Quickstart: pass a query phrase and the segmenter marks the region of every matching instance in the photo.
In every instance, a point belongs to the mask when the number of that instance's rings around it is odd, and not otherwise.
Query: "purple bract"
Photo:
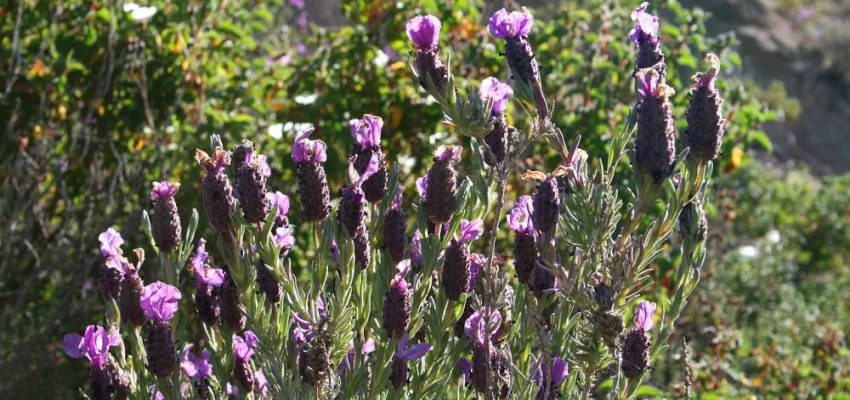
[[[634,45],[639,46],[641,42],[649,40],[654,44],[658,42],[659,20],[657,16],[654,16],[646,12],[650,2],[644,2],[632,12],[631,19],[635,22],[635,26],[630,33],[630,40]]]
[[[308,139],[309,135],[314,131],[311,127],[298,135],[292,149],[292,157],[295,162],[307,162],[324,163],[327,158],[326,150],[327,146],[322,140],[312,140]]]
[[[488,77],[481,83],[480,90],[480,95],[482,100],[485,101],[489,99],[492,100],[492,104],[491,113],[494,115],[501,115],[506,111],[510,97],[513,93],[513,89],[509,85],[502,83],[497,79],[493,77]]]
[[[190,343],[185,346],[182,353],[180,368],[187,377],[200,381],[208,378],[212,376],[212,366],[210,362],[210,354],[209,350],[203,350],[200,357],[195,354],[191,351],[194,345]]]
[[[117,346],[121,341],[120,335],[116,332],[111,333],[101,326],[90,325],[86,329],[83,336],[74,333],[65,335],[63,339],[63,346],[67,355],[73,358],[87,357],[92,367],[98,368],[102,368],[107,360],[110,347]]]
[[[178,289],[173,286],[157,281],[148,285],[143,289],[140,302],[140,305],[147,317],[159,322],[166,322],[172,318],[178,308],[178,303],[182,296]]]
[[[441,22],[437,17],[430,15],[424,16],[415,16],[408,21],[406,27],[407,34],[415,48],[426,50],[436,48],[438,44],[441,27]]]
[[[505,39],[516,37],[524,37],[529,34],[533,24],[534,18],[530,13],[520,11],[508,12],[503,8],[491,16],[488,25],[488,29],[496,38]]]
[[[380,117],[368,114],[365,114],[362,119],[351,119],[349,122],[352,135],[355,139],[356,142],[365,148],[376,148],[380,146],[381,134],[384,122]]]

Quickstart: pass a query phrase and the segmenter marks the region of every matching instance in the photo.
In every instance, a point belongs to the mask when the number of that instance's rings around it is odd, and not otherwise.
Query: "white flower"
[[[766,236],[768,242],[772,244],[777,244],[781,241],[781,237],[780,232],[774,229],[774,230],[769,231]]]
[[[279,123],[278,124],[274,124],[270,126],[269,125],[268,132],[269,136],[270,136],[274,139],[279,140],[282,138],[283,134],[283,124]]]
[[[295,97],[295,102],[302,105],[306,105],[314,103],[318,97],[318,93],[311,93],[313,94],[305,95],[300,95]]]
[[[385,68],[389,61],[389,56],[383,51],[379,49],[376,51],[376,55],[373,60],[374,64],[379,68]]]
[[[137,22],[144,22],[150,20],[157,12],[157,8],[155,7],[140,6],[135,3],[126,3],[122,6],[124,11],[130,14],[131,19]]]
[[[751,245],[747,245],[739,248],[738,251],[739,256],[743,257],[744,258],[754,258],[758,256],[759,254],[759,250],[755,247]]]
[[[291,132],[297,134],[309,129],[314,128],[314,125],[310,123],[299,123],[287,122],[282,125],[282,131],[287,133]]]

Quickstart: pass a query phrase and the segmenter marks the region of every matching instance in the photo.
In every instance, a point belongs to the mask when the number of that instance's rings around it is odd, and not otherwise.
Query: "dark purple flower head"
[[[398,344],[395,358],[397,358],[409,361],[417,360],[421,358],[434,347],[430,344],[426,343],[421,343],[407,347],[408,337],[408,333],[405,333],[401,338]]]
[[[290,201],[289,197],[282,193],[278,191],[279,192],[269,192],[266,196],[272,208],[273,207],[277,206],[277,216],[285,216],[288,214],[290,207]]]
[[[85,356],[89,361],[92,367],[99,368],[103,368],[107,360],[110,347],[117,346],[121,341],[120,335],[116,332],[111,333],[101,326],[91,325],[87,327],[83,336],[75,333],[65,335],[63,339],[64,350],[68,356],[77,359]]]
[[[431,15],[421,16],[412,17],[407,23],[406,28],[407,34],[415,48],[424,50],[433,49],[438,47],[439,35],[441,28],[441,21],[436,17]]]
[[[641,301],[637,306],[634,316],[634,322],[635,328],[645,332],[650,331],[654,324],[653,316],[656,310],[656,303],[645,301]]]
[[[180,186],[180,183],[175,183],[163,181],[164,182],[155,182],[152,189],[151,193],[154,198],[161,200],[174,197],[178,191]]]
[[[351,119],[349,123],[352,135],[355,139],[356,142],[365,148],[378,148],[380,145],[381,133],[384,122],[380,117],[368,114],[365,114],[362,119]]]
[[[707,57],[711,66],[707,72],[703,73],[699,73],[694,76],[695,84],[694,91],[704,88],[708,89],[710,91],[714,91],[716,79],[720,68],[720,60],[715,54],[709,54]]]
[[[524,37],[529,34],[533,24],[534,18],[530,13],[522,11],[516,11],[508,13],[503,7],[491,17],[488,24],[488,29],[496,38],[505,39],[517,37]]]
[[[480,219],[473,220],[471,221],[463,219],[460,224],[460,236],[459,240],[462,242],[470,242],[480,238],[483,232],[483,221]]]
[[[178,303],[182,296],[178,289],[173,286],[157,281],[148,285],[143,289],[140,304],[147,317],[161,323],[169,321],[178,309]]]
[[[482,101],[492,100],[492,106],[491,113],[494,115],[501,115],[506,111],[510,97],[513,93],[513,89],[507,84],[502,83],[497,79],[493,77],[488,77],[481,83],[480,90],[480,94]]]
[[[440,146],[434,153],[435,161],[452,161],[456,162],[461,160],[461,155],[462,147],[458,146]]]
[[[532,218],[534,210],[533,207],[533,200],[531,196],[526,195],[520,197],[516,205],[507,218],[509,227],[518,233],[534,234],[534,227]]]
[[[644,2],[632,12],[631,19],[635,22],[635,26],[630,33],[630,39],[633,44],[638,46],[645,41],[649,41],[653,44],[658,42],[659,21],[658,17],[650,14],[646,11],[649,5],[649,2]]]
[[[638,70],[635,75],[638,83],[638,91],[643,98],[650,97],[659,97],[659,83],[660,75],[653,70]]]
[[[200,356],[193,353],[192,349],[194,345],[190,343],[185,346],[182,352],[180,367],[184,374],[191,379],[198,381],[202,381],[208,378],[212,377],[212,366],[210,362],[210,354],[209,350],[203,350]]]
[[[327,160],[326,145],[322,140],[312,140],[308,139],[309,135],[314,131],[311,127],[298,135],[292,149],[292,157],[294,161],[298,163],[305,162],[323,163]]]
[[[241,335],[235,334],[233,338],[233,342],[234,354],[237,360],[244,361],[248,361],[255,352],[258,347],[258,338],[252,331],[248,330]]]
[[[195,273],[196,284],[199,286],[205,285],[209,286],[218,287],[222,285],[225,279],[225,275],[222,269],[211,268],[206,262],[210,254],[205,251],[205,241],[202,237],[199,241],[195,255],[191,258],[190,263]]]
[[[119,257],[123,254],[120,248],[123,245],[124,241],[120,234],[111,227],[99,235],[100,249],[103,256],[107,258]]]
[[[546,364],[538,363],[534,368],[533,382],[540,384],[544,384],[550,381],[553,387],[557,386],[568,376],[569,368],[566,361],[559,357],[554,357],[551,366]]]
[[[487,338],[497,333],[498,329],[501,324],[501,315],[499,311],[494,309],[492,311],[486,308],[474,312],[466,321],[464,329],[466,334],[476,345],[481,346],[485,345]],[[489,315],[489,326],[485,326],[485,314]]]

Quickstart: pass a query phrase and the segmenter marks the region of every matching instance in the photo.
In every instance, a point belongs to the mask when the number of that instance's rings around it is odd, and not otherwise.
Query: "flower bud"
[[[462,293],[469,291],[471,274],[470,270],[471,264],[471,257],[468,245],[456,239],[453,239],[445,249],[444,264],[442,274],[442,286],[446,293],[447,298],[456,302]]]
[[[354,255],[356,264],[360,266],[362,270],[370,267],[371,257],[371,253],[370,236],[365,224],[361,224],[361,226],[356,230],[352,239],[354,247]]]
[[[152,233],[155,243],[161,252],[169,253],[177,248],[181,241],[181,236],[182,230],[176,202],[175,203],[174,196],[179,189],[180,184],[167,182],[156,182],[152,191],[152,195],[154,203],[154,213],[152,223]]]
[[[166,379],[171,372],[176,368],[178,359],[177,352],[172,336],[172,329],[167,321],[151,321],[147,326],[144,341],[145,348],[147,355],[147,369],[154,375],[162,379]]]
[[[255,154],[251,141],[244,140],[234,151],[234,159],[236,170],[236,187],[240,205],[246,221],[253,224],[263,221],[266,215],[270,211],[271,205],[267,197],[267,191],[266,181],[271,172],[264,156]]]
[[[230,156],[220,148],[216,148],[212,157],[200,150],[196,150],[196,159],[205,169],[207,173],[201,182],[201,189],[204,207],[210,220],[210,225],[220,234],[227,234],[233,230],[230,214],[235,207],[235,201],[233,197],[233,189],[228,177],[223,171],[230,162]]]
[[[681,238],[684,243],[698,243],[706,240],[708,230],[706,217],[700,201],[696,198],[684,206],[679,216],[679,233]]]
[[[492,129],[483,139],[491,152],[487,155],[484,160],[488,165],[493,166],[501,164],[506,157],[510,140],[517,135],[517,131],[514,127],[507,125],[506,119],[502,116],[496,119]]]
[[[260,291],[264,293],[268,302],[274,306],[280,302],[283,295],[283,290],[282,286],[270,269],[261,259],[258,259],[256,265],[256,282]]]
[[[395,357],[397,358],[393,358],[391,366],[391,373],[390,380],[394,388],[399,389],[404,386],[408,384],[409,380],[408,375],[409,371],[406,359]]]
[[[635,26],[630,33],[630,39],[633,44],[638,47],[638,53],[636,59],[636,69],[655,68],[663,80],[666,75],[666,69],[665,58],[660,46],[660,42],[658,34],[659,28],[659,20],[657,16],[654,16],[646,12],[649,2],[644,2],[632,12],[631,18],[635,22]]]
[[[436,151],[432,167],[428,171],[425,186],[424,206],[431,222],[441,224],[448,222],[454,213],[457,206],[457,179],[453,163],[460,160],[461,148],[456,146],[442,146]]]
[[[534,226],[549,239],[554,237],[558,223],[560,212],[560,197],[558,187],[558,182],[554,176],[548,176],[538,184],[534,194],[533,201],[533,214]]]
[[[137,273],[126,274],[121,284],[121,293],[118,303],[120,310],[122,320],[129,323],[133,326],[141,326],[145,321],[145,314],[140,305],[142,292],[144,288],[142,280]]]
[[[330,211],[330,192],[323,164],[327,160],[326,145],[322,140],[311,140],[307,137],[312,133],[312,129],[303,131],[297,138],[293,148],[292,157],[296,164],[296,174],[298,182],[298,192],[304,215],[307,220],[317,222],[327,217]]]
[[[407,232],[407,214],[402,207],[402,196],[403,186],[399,185],[394,200],[384,216],[381,243],[381,247],[388,250],[393,263],[400,263],[404,258],[408,239]]]
[[[509,396],[511,387],[510,365],[507,356],[496,345],[490,345],[490,365],[494,382],[488,382],[487,371],[487,346],[476,346],[473,348],[472,367],[470,373],[470,378],[476,390],[481,393],[487,393],[488,384],[494,386],[494,390],[498,395],[499,398],[504,399]],[[506,347],[505,351],[509,351]]]
[[[708,72],[699,74],[694,77],[695,84],[691,91],[690,103],[686,113],[688,125],[684,132],[683,139],[683,145],[689,148],[688,157],[701,162],[706,162],[716,159],[721,145],[725,122],[722,111],[723,101],[714,85],[720,64],[719,60],[715,54],[708,55],[711,66]]]
[[[637,133],[635,141],[635,170],[639,177],[647,177],[657,184],[662,182],[672,175],[675,158],[674,130],[674,121],[672,115],[672,107],[667,98],[674,93],[672,89],[663,84],[659,83],[660,76],[655,70],[639,70],[636,74],[641,99],[637,107]]]
[[[398,273],[392,281],[384,300],[383,311],[383,324],[389,337],[400,338],[407,330],[409,326],[411,317],[412,295],[409,285],[405,280],[405,276],[410,267],[409,261],[403,261],[398,267],[404,271]]]
[[[223,321],[227,323],[234,332],[242,332],[245,328],[246,322],[246,318],[242,312],[237,288],[229,272],[225,269],[225,279],[221,286],[220,295],[220,314]]]
[[[625,338],[622,351],[622,370],[625,376],[629,379],[634,379],[647,370],[650,360],[650,352],[651,342],[645,331],[635,328],[630,331]]]
[[[113,359],[110,356],[103,367],[92,367],[89,372],[89,388],[88,395],[91,400],[111,400],[126,399],[130,390],[130,385],[125,373],[121,370]]]

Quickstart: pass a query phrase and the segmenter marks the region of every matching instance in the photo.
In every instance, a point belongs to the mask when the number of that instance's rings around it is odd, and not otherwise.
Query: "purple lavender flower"
[[[296,164],[296,173],[298,180],[298,191],[304,215],[307,220],[317,222],[327,217],[330,211],[330,194],[325,171],[322,165],[327,159],[326,144],[320,140],[311,140],[307,137],[312,133],[314,129],[308,129],[299,134],[293,146],[292,157]]]
[[[272,173],[264,155],[255,154],[253,143],[248,140],[244,140],[234,151],[234,163],[236,167],[236,186],[241,208],[247,222],[255,224],[264,220],[267,213],[272,209],[267,196],[268,191],[266,183],[267,179]]]
[[[481,347],[485,346],[487,340],[497,333],[500,326],[502,317],[499,311],[485,308],[474,312],[466,321],[464,330],[466,334],[473,342],[477,347]],[[486,318],[490,321],[485,321]]]
[[[479,219],[473,220],[471,221],[463,219],[460,224],[460,230],[461,234],[459,240],[463,242],[470,242],[480,238],[483,232],[483,220]]]
[[[390,379],[393,385],[396,389],[401,388],[409,382],[407,361],[412,361],[420,359],[429,351],[434,347],[430,344],[426,343],[421,343],[407,347],[408,335],[406,332],[401,338],[398,344],[396,353],[393,358],[392,369]]]
[[[407,34],[413,45],[417,50],[414,66],[416,74],[423,89],[429,90],[428,80],[430,80],[434,87],[440,92],[444,90],[448,77],[448,73],[447,69],[440,59],[439,54],[439,35],[441,28],[441,22],[437,17],[430,15],[425,16],[415,16],[408,21],[406,27]]]
[[[501,83],[499,80],[493,77],[488,77],[481,83],[480,94],[482,101],[492,101],[491,113],[495,116],[501,115],[506,111],[510,97],[513,93],[513,89],[509,85]]]
[[[388,250],[390,257],[394,263],[400,263],[404,258],[408,238],[407,233],[407,214],[402,207],[402,195],[404,188],[402,185],[398,185],[395,196],[384,216],[381,243],[381,247]]]
[[[180,187],[179,183],[165,182],[155,182],[151,192],[154,202],[154,210],[152,224],[152,230],[154,241],[160,251],[168,253],[176,249],[180,243],[182,230],[177,206],[174,197]]]
[[[223,321],[227,323],[234,332],[242,332],[245,328],[246,322],[246,318],[242,310],[241,303],[236,285],[231,276],[229,271],[225,270],[225,278],[220,288],[220,314]]]
[[[520,11],[516,11],[508,13],[503,7],[491,17],[488,24],[488,29],[496,38],[505,39],[527,36],[530,32],[533,25],[534,17],[529,13]]]
[[[277,212],[273,228],[276,229],[281,227],[290,225],[287,217],[290,207],[290,200],[288,196],[278,191],[279,192],[271,192],[267,193],[267,198],[271,208],[277,207]]]
[[[651,302],[641,301],[637,306],[634,317],[634,328],[626,335],[623,346],[622,353],[622,369],[625,376],[629,379],[633,379],[644,373],[649,368],[651,341],[647,334],[652,328],[654,323],[653,318],[656,308],[656,304]]]
[[[410,260],[404,260],[397,265],[397,273],[391,282],[389,290],[386,295],[384,300],[383,315],[383,324],[389,336],[398,338],[407,332],[410,324],[412,301],[412,292],[405,278],[410,269]]]
[[[546,176],[543,180],[539,182],[533,197],[533,215],[534,225],[540,234],[545,234],[545,238],[551,240],[555,235],[561,208],[560,194],[556,177],[550,174]]]
[[[239,382],[243,389],[248,393],[252,392],[254,388],[255,380],[254,374],[250,366],[250,359],[258,347],[258,340],[255,334],[251,331],[245,331],[241,336],[235,334],[233,338],[233,345],[235,358],[234,363],[234,369],[233,374],[236,381]]]
[[[256,276],[255,280],[260,292],[264,293],[269,304],[274,305],[278,304],[281,300],[283,295],[283,287],[277,279],[270,267],[265,264],[259,256],[255,264],[256,272]]]
[[[308,12],[306,11],[302,11],[296,16],[295,23],[297,27],[303,31],[307,29],[309,26]],[[304,45],[300,43],[300,47],[304,47]],[[303,54],[300,52],[299,50],[299,54]]]
[[[427,191],[428,180],[428,176],[426,175],[421,177],[416,180],[416,184],[417,192],[421,198],[425,198]]]
[[[557,356],[553,358],[551,366],[543,363],[539,363],[533,367],[534,373],[531,381],[541,385],[536,396],[536,400],[554,400],[560,397],[558,387],[563,380],[568,376],[569,370],[567,362],[561,358]]]
[[[457,183],[456,172],[453,164],[460,160],[461,148],[457,146],[441,146],[434,154],[434,161],[432,166],[428,171],[427,178],[424,182],[425,188],[424,206],[430,220],[435,224],[442,224],[449,221],[457,206]]]
[[[118,299],[118,304],[122,320],[123,321],[133,326],[141,326],[145,321],[145,314],[140,305],[141,297],[144,288],[144,284],[141,278],[138,274],[138,269],[141,265],[141,260],[134,270],[127,264],[123,279],[121,283],[120,295]]]
[[[465,333],[474,343],[473,350],[472,367],[470,373],[470,379],[477,390],[482,393],[486,392],[488,386],[487,367],[487,342],[497,335],[501,324],[501,315],[498,311],[486,308],[475,312],[465,322]],[[510,377],[506,357],[494,344],[490,346],[490,369],[494,372],[494,376],[503,382],[500,392],[501,398],[506,398],[509,391]]]
[[[467,243],[480,237],[483,230],[483,221],[479,220],[467,221],[469,220],[462,220],[460,226],[460,234],[459,238],[454,238],[445,249],[444,262],[442,274],[442,284],[447,296],[450,300],[457,301],[462,293],[468,292],[472,289],[471,282],[471,267],[472,261],[468,245]]]
[[[337,373],[340,377],[341,381],[345,382],[345,377],[348,370],[354,367],[355,350],[354,343],[349,343],[350,349],[347,355],[340,363],[337,369]],[[376,350],[376,342],[370,338],[365,341],[361,346],[360,354],[364,358]]]
[[[376,116],[367,114],[361,119],[350,119],[351,134],[356,138],[351,150],[351,155],[355,158],[354,166],[358,174],[364,175],[369,168],[372,159],[376,158],[378,168],[369,178],[364,180],[362,186],[366,199],[371,203],[378,203],[387,193],[387,177],[386,158],[380,147],[381,132],[383,125],[383,120]]]
[[[196,290],[195,301],[196,311],[200,319],[208,325],[215,326],[220,315],[220,289],[226,279],[224,270],[213,268],[207,263],[209,255],[205,250],[205,240],[200,238],[196,252],[190,260],[190,265],[195,275],[195,286]]]
[[[231,240],[233,227],[230,214],[236,205],[233,195],[233,189],[228,177],[223,171],[230,162],[230,155],[221,148],[216,148],[212,157],[198,148],[195,158],[197,162],[205,168],[206,176],[202,179],[201,184],[203,203],[212,227],[220,234],[224,235],[227,240]]]
[[[285,256],[294,245],[295,241],[295,238],[292,233],[292,228],[288,226],[276,228],[273,238],[274,243],[281,249],[281,257]]]
[[[147,317],[159,323],[166,323],[171,319],[178,308],[178,303],[182,296],[177,288],[159,281],[146,285],[143,291],[140,304]]]
[[[288,3],[293,7],[296,9],[300,10],[304,9],[305,5],[304,0],[288,0]]]
[[[104,232],[99,235],[100,247],[101,253],[106,259],[101,268],[98,285],[101,293],[106,299],[119,299],[122,285],[125,276],[129,271],[129,262],[122,255],[121,245],[125,242],[119,233],[110,227]]]
[[[182,372],[191,379],[198,381],[202,381],[212,377],[212,366],[210,362],[210,354],[209,350],[203,350],[199,356],[192,351],[194,345],[190,343],[183,348],[180,366]]]
[[[659,18],[646,12],[650,2],[644,2],[632,12],[631,18],[636,24],[629,34],[630,40],[635,46],[638,46],[638,53],[636,59],[636,70],[650,68],[654,68],[663,79],[666,74],[665,58],[659,44]]]
[[[468,358],[459,358],[456,364],[461,371],[464,377],[464,385],[468,385],[470,381],[470,377],[471,371],[472,366]]]
[[[660,82],[662,78],[654,69],[639,70],[635,75],[638,83],[638,89],[641,98],[637,106],[637,132],[635,142],[635,171],[640,178],[651,178],[654,183],[659,184],[672,175],[675,158],[675,152],[674,135],[675,131],[671,105],[668,99],[673,90]]]
[[[220,287],[223,283],[225,279],[225,275],[223,270],[210,267],[207,261],[209,257],[209,253],[205,249],[205,241],[202,237],[198,243],[195,255],[190,260],[190,265],[195,273],[196,285],[198,286],[207,285],[215,287]]]
[[[717,158],[723,137],[725,121],[722,109],[723,100],[715,87],[716,78],[719,71],[720,61],[716,55],[710,54],[708,57],[711,67],[707,72],[697,74],[694,78],[695,84],[691,91],[690,103],[686,113],[688,125],[682,136],[684,146],[690,149],[688,157],[699,162],[708,162]]]
[[[110,347],[118,346],[121,341],[120,335],[116,332],[110,332],[101,326],[91,325],[86,328],[83,336],[75,333],[65,335],[63,339],[63,346],[66,353],[69,357],[77,359],[84,357],[88,359],[90,364],[94,368],[103,368],[107,361]]]

